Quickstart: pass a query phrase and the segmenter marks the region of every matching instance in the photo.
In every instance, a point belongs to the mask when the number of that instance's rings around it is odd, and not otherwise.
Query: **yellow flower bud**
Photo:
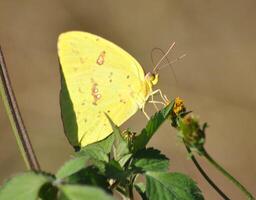
[[[176,97],[175,100],[173,110],[173,112],[177,115],[181,112],[185,110],[185,107],[184,102],[180,97]]]

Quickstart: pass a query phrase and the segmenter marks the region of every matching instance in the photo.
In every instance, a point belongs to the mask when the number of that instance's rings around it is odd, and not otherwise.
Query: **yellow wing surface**
[[[105,114],[108,114],[115,124],[119,126],[129,118],[140,108],[144,105],[148,94],[143,70],[139,63],[129,54],[116,45],[100,37],[86,32],[73,31],[60,34],[58,42],[58,54],[63,74],[76,117],[77,129],[77,135],[78,143],[82,146],[101,140],[108,136],[113,131]]]

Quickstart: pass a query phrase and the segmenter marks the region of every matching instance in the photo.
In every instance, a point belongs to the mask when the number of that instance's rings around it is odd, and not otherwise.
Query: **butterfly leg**
[[[155,101],[154,100],[153,95],[151,95],[151,101],[149,101],[149,103],[153,103],[154,106],[157,111],[159,111],[159,108],[157,106]]]
[[[161,101],[151,101],[153,100],[149,101],[149,103],[153,103],[154,105],[159,104],[161,104],[165,106],[166,104]]]
[[[155,94],[159,93],[163,101],[161,104],[166,105],[170,102],[169,101],[165,95],[163,95],[161,90],[159,89],[158,89],[154,91],[150,94],[150,96],[157,95]]]
[[[148,120],[150,120],[150,117],[148,115],[145,111],[145,106],[143,106],[142,109],[143,114],[145,115]]]
[[[163,96],[167,105],[168,103],[169,105],[170,101],[167,97],[166,95]]]

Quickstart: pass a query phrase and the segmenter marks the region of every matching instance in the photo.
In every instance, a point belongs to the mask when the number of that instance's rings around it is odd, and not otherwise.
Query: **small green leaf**
[[[88,160],[88,157],[84,156],[80,156],[82,157],[77,157],[72,159],[67,162],[60,168],[56,174],[56,177],[59,178],[64,178],[71,175],[80,170],[83,168],[85,168],[86,161]]]
[[[85,147],[81,148],[83,149],[89,146],[92,147],[99,148],[104,152],[106,153],[104,154],[109,154],[111,152],[113,145],[115,137],[113,133],[111,134],[106,138],[100,141],[90,144]]]
[[[142,199],[143,200],[148,200],[147,196],[146,195],[146,187],[144,183],[135,183],[134,186],[136,190],[140,195]]]
[[[21,174],[12,178],[3,185],[0,189],[0,199],[3,200],[37,200],[41,187],[45,184],[49,183],[53,181],[52,177],[37,173],[33,172],[27,172],[22,174]]]
[[[204,199],[199,188],[197,186],[195,182],[187,176],[179,173],[154,172],[147,172],[146,175],[146,191],[147,197],[150,199],[167,200],[202,200]]]
[[[100,187],[107,190],[107,189],[109,185],[106,176],[102,175],[102,173],[97,167],[93,166],[89,166],[65,178],[65,182],[69,183],[70,184],[79,184],[95,186]]]
[[[109,136],[102,140],[94,143],[90,145],[101,147],[100,148],[107,154],[110,153],[112,149],[115,138],[114,134],[113,133],[109,135]]]
[[[89,186],[71,185],[64,185],[60,187],[61,192],[59,200],[87,200],[85,199],[92,200],[114,200],[113,198],[102,190],[101,189]]]
[[[109,159],[108,156],[103,148],[100,146],[92,144],[88,145],[84,147],[76,154],[79,158],[81,155],[82,157],[86,156],[84,157],[89,157],[90,159],[102,161],[108,162]]]
[[[119,163],[121,167],[125,167],[124,166],[130,159],[133,155],[134,154],[128,154],[124,155],[121,159],[120,157]]]
[[[57,199],[58,189],[58,188],[54,186],[50,183],[46,183],[48,184],[45,184],[41,187],[39,195],[39,199],[42,200],[55,200]]]
[[[109,162],[109,155],[107,154],[106,153],[102,147],[103,146],[93,145],[95,144],[91,144],[84,147],[78,152],[76,154],[77,157],[87,157],[91,164],[98,168],[99,171],[103,173],[104,173],[105,167],[105,163]]]
[[[134,144],[134,152],[138,151],[137,150],[145,148],[151,138],[160,126],[168,117],[172,111],[173,106],[174,102],[172,102],[164,108],[153,116],[151,118],[148,122],[146,126],[136,138],[135,137]]]
[[[133,169],[134,167],[136,171],[137,170],[142,173],[148,171],[167,171],[169,166],[169,159],[164,155],[159,152],[161,151],[151,148],[146,148],[148,149],[143,149],[138,151],[134,156],[134,158],[132,163]]]
[[[121,134],[120,130],[114,123],[108,115],[106,113],[107,118],[108,118],[113,130],[113,132],[115,136],[114,144],[113,149],[114,158],[117,160],[119,160],[125,155],[129,153],[129,147],[127,142],[123,137]]]
[[[126,180],[126,179],[130,173],[128,172],[130,171],[124,171],[120,165],[119,162],[115,161],[116,160],[111,160],[110,162],[105,164],[105,174],[108,178],[118,180],[119,182],[123,182],[123,184]]]

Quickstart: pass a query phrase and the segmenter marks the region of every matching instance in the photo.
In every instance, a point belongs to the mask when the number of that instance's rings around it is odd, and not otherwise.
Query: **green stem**
[[[222,198],[226,200],[230,200],[230,198],[226,196],[226,195],[211,179],[203,169],[200,165],[195,157],[192,153],[189,147],[184,144],[188,152],[189,153],[192,160],[198,170],[201,174],[206,180],[215,190]]]
[[[203,155],[209,162],[211,164],[225,176],[237,186],[248,198],[248,199],[252,200],[256,200],[255,199],[251,193],[237,180],[230,174],[221,166],[211,157],[205,149],[203,149]]]
[[[16,99],[13,92],[7,70],[6,65],[3,54],[0,46],[0,92],[9,118],[14,135],[15,135],[18,146],[19,146],[20,152],[26,165],[29,170],[40,170],[40,166],[39,165],[31,144],[30,140],[25,127],[17,104]]]

